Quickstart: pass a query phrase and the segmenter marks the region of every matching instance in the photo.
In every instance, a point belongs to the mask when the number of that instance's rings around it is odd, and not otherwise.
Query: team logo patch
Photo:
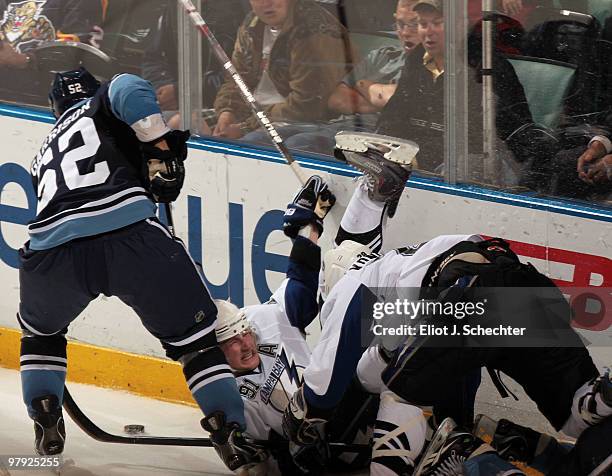
[[[279,354],[275,358],[271,371],[267,379],[260,389],[260,398],[265,404],[269,405],[282,414],[287,406],[292,395],[303,382],[302,376],[304,368],[296,365],[293,359],[288,357],[284,347],[281,346]]]
[[[205,318],[205,313],[201,310],[196,313],[194,318],[196,323],[198,323],[202,322]]]

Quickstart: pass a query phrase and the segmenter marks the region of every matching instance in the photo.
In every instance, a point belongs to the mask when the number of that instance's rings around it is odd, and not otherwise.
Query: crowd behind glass
[[[414,140],[421,148],[416,162],[419,173],[442,181],[449,163],[444,161],[445,125],[445,32],[444,12],[449,0],[377,0],[201,0],[203,16],[290,148],[332,159],[334,134],[341,130],[363,130]],[[467,165],[460,181],[533,196],[553,196],[610,206],[612,190],[612,0],[497,0],[483,22],[482,0],[463,1],[466,31],[465,46],[466,110]],[[51,73],[40,60],[49,41],[78,42],[103,52],[113,60],[96,74],[108,78],[119,72],[138,73],[153,84],[169,125],[178,129],[180,122],[178,2],[171,0],[0,0],[0,100],[7,103],[45,107]],[[202,102],[192,121],[192,133],[267,147],[270,142],[203,39],[202,48]],[[483,24],[492,25],[491,67],[483,67]],[[491,78],[491,88],[482,87],[486,77]],[[490,123],[485,120],[487,110],[494,111]]]

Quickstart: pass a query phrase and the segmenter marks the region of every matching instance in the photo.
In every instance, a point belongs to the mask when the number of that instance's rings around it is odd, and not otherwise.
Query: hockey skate
[[[34,410],[35,448],[36,452],[40,455],[54,455],[62,453],[64,447],[65,437],[65,428],[62,410],[56,395],[46,395],[32,400],[32,406]]]
[[[608,417],[612,417],[612,381],[610,375],[610,370],[606,369],[603,375],[596,378],[581,388],[578,392],[581,392],[580,398],[575,397],[579,417],[586,425],[591,426],[599,422]]]
[[[456,424],[450,417],[442,422],[433,436],[417,467],[414,472],[414,476],[452,476],[465,474],[462,468],[464,462],[471,458],[484,453],[494,452],[493,448],[470,433],[456,430]]]
[[[594,393],[600,393],[603,403],[612,408],[612,379],[610,373],[610,369],[606,369],[603,376],[596,380],[594,388]]]
[[[510,462],[516,462],[525,464],[537,470],[544,472],[553,465],[555,461],[567,452],[554,437],[517,424],[505,419],[495,420],[483,415],[478,415],[475,420],[473,434],[493,447],[502,458]]]
[[[387,213],[389,217],[393,217],[406,182],[410,176],[414,159],[419,150],[418,145],[413,142],[376,134],[359,132],[339,132],[335,137],[336,142],[335,157],[351,165],[364,173],[369,197],[373,200],[387,203]]]

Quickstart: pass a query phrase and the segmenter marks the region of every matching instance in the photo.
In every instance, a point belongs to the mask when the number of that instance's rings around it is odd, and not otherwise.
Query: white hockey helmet
[[[226,300],[215,299],[214,302],[218,311],[217,316],[216,329],[215,329],[217,340],[220,343],[249,330],[250,326],[245,314],[243,310],[239,309],[236,305]]]
[[[358,259],[362,256],[371,254],[372,250],[367,246],[357,242],[349,240],[345,240],[341,244],[325,253],[322,266],[323,282],[321,288],[321,294],[324,301],[328,297],[332,289]]]

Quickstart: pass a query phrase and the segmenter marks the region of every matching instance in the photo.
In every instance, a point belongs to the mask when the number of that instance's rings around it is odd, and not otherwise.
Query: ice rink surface
[[[185,476],[225,475],[232,474],[223,465],[212,448],[201,448],[115,444],[95,441],[74,424],[70,418],[66,416],[67,444],[63,455],[64,464],[59,471],[47,470],[16,470],[0,466],[0,476],[49,476],[54,475],[77,476],[152,476],[156,475]],[[194,437],[207,436],[198,423],[202,416],[198,408],[168,403],[133,395],[126,392],[104,389],[88,385],[69,383],[69,388],[74,399],[88,417],[104,430],[110,433],[125,435],[122,428],[127,424],[145,424],[145,434],[153,436]],[[19,372],[0,368],[0,454],[6,462],[6,456],[36,456],[33,449],[33,425],[26,412],[21,396]],[[484,413],[496,419],[505,418],[539,430],[555,434],[553,429],[538,411],[535,405],[525,394],[520,386],[507,377],[503,380],[512,391],[519,396],[519,401],[501,398],[483,370],[483,382],[476,397],[476,413]],[[598,347],[589,349],[599,369],[612,365],[612,347]]]
[[[33,447],[33,426],[21,398],[19,375],[17,371],[0,368],[0,454],[5,462],[4,467],[0,467],[0,476],[49,476],[53,475],[72,476],[198,476],[231,474],[223,465],[212,448],[130,445],[98,442],[89,437],[66,416],[67,443],[64,453],[64,464],[60,470],[16,470],[7,467],[6,456],[36,456]],[[198,437],[207,436],[198,423],[202,416],[198,408],[168,403],[132,395],[128,393],[72,383],[68,386],[74,398],[86,415],[107,432],[123,435],[123,427],[127,424],[144,424],[146,434],[154,436],[183,436]]]

